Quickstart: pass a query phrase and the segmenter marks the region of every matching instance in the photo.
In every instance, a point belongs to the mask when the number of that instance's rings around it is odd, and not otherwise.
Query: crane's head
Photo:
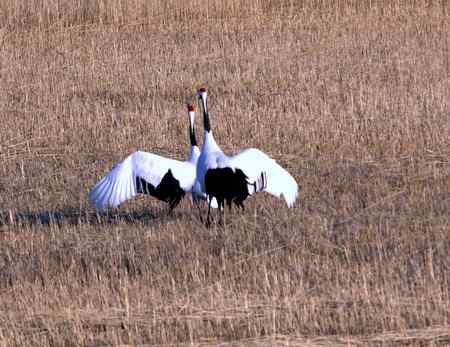
[[[198,89],[197,94],[198,98],[204,100],[202,101],[206,104],[207,93],[207,89],[206,86],[203,86]]]

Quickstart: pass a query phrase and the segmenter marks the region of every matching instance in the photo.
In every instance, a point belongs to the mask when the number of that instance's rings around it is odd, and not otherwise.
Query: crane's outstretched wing
[[[175,207],[183,197],[186,192],[191,191],[193,183],[195,179],[195,166],[188,162],[184,162],[167,158],[157,155],[140,151],[136,151],[121,162],[113,167],[109,173],[96,183],[89,195],[90,201],[95,205],[96,209],[101,210],[109,206],[116,207],[122,203],[140,193],[151,195],[170,204],[171,209]]]
[[[273,159],[258,149],[251,148],[245,150],[234,156],[229,157],[226,164],[236,172],[239,168],[247,177],[249,195],[259,191],[265,191],[279,198],[283,197],[287,203],[288,207],[292,207],[298,196],[298,186],[294,178]]]

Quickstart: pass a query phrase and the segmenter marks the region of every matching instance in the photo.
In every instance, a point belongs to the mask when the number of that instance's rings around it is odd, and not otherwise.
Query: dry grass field
[[[173,0],[161,1],[127,0],[74,1],[66,0],[2,0],[0,8],[0,346],[152,346],[157,345],[224,346],[442,346],[450,344],[450,3],[446,1],[403,1]],[[187,158],[189,146],[185,105],[200,84],[209,85],[212,123],[217,142],[229,153],[256,146],[273,157],[292,173],[301,186],[300,198],[293,209],[265,193],[248,199],[245,212],[233,212],[224,227],[205,228],[190,200],[186,198],[171,217],[162,202],[143,196],[98,216],[88,203],[87,194],[92,185],[116,163],[137,148],[176,158]],[[201,119],[197,119],[197,132],[201,136]]]

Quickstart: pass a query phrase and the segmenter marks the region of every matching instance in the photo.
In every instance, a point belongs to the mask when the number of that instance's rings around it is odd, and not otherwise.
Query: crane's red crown
[[[194,112],[195,110],[195,106],[192,104],[187,103],[189,104],[187,104],[188,112]]]
[[[200,93],[207,92],[207,87],[205,86],[203,86],[199,88],[198,92]]]

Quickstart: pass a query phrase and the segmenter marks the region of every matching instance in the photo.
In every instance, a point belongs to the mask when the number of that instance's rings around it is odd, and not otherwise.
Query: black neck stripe
[[[208,111],[207,110],[207,101],[205,100],[200,96],[202,108],[203,110],[204,128],[205,131],[210,132],[211,130],[209,115]]]
[[[195,133],[195,129],[192,127],[191,126],[189,130],[190,136],[191,147],[192,146],[197,146],[197,142]]]

